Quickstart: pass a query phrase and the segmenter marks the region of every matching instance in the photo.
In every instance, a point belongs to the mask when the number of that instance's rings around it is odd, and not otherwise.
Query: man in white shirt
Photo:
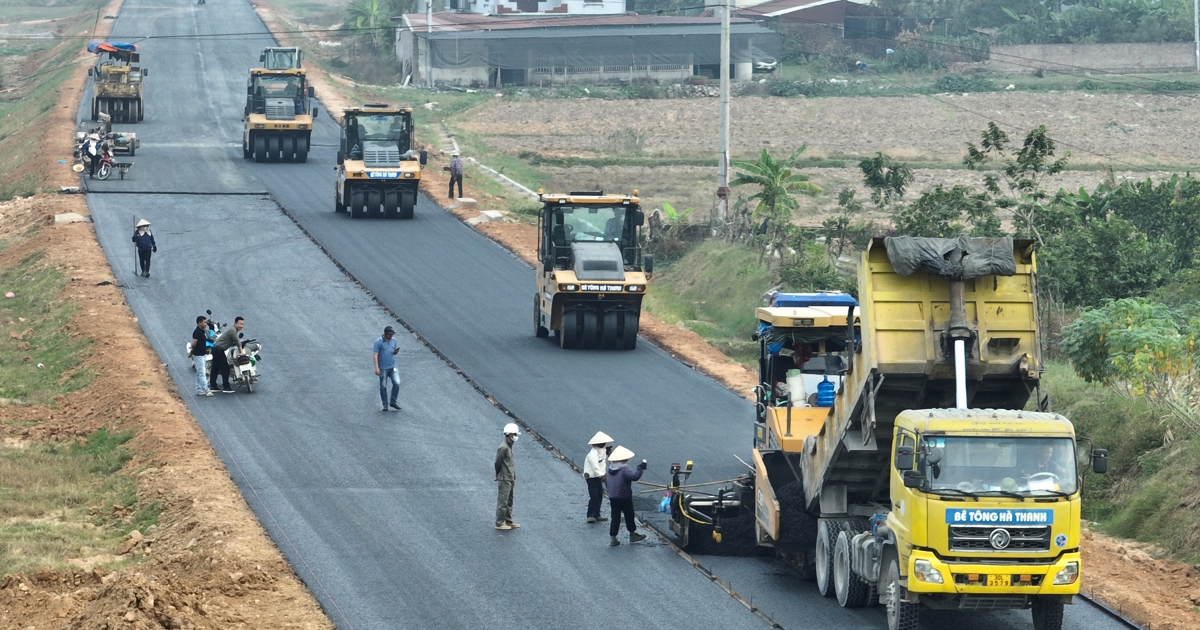
[[[606,522],[608,518],[600,515],[600,510],[603,498],[603,484],[606,477],[607,459],[607,445],[612,441],[611,437],[602,432],[597,432],[589,442],[592,447],[586,457],[584,463],[584,477],[587,483],[589,498],[587,510],[587,523]]]

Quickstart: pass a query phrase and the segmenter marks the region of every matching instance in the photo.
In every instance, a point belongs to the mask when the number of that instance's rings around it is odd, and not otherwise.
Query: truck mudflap
[[[977,599],[1050,595],[1071,596],[1079,593],[1080,553],[1064,553],[1051,563],[1043,564],[1014,563],[1009,565],[990,564],[946,563],[929,551],[914,551],[908,560],[908,590],[921,596],[922,603],[926,603],[926,595],[939,594],[969,595]],[[919,573],[914,565],[919,561],[927,562],[929,569]]]

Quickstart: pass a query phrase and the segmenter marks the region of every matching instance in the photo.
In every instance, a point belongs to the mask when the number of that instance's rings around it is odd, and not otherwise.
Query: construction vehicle
[[[967,610],[1030,609],[1036,630],[1059,630],[1066,605],[1080,591],[1080,484],[1087,459],[1096,474],[1107,471],[1107,451],[1077,442],[1071,422],[1048,410],[1048,398],[1040,397],[1041,358],[1037,323],[1035,262],[1032,241],[1001,239],[919,239],[897,237],[873,239],[857,268],[860,308],[847,296],[823,294],[775,295],[771,305],[756,310],[760,351],[752,471],[716,494],[683,490],[692,465],[672,467],[671,528],[684,544],[700,530],[721,539],[724,520],[753,517],[755,544],[770,548],[845,608],[884,604],[890,630],[916,630],[920,607]],[[1037,411],[1024,410],[1034,393]]]
[[[91,120],[99,122],[101,113],[110,115],[115,122],[134,123],[144,120],[143,81],[149,72],[140,66],[140,55],[136,44],[113,42],[90,42],[87,47],[88,52],[98,55],[96,63],[87,73],[93,78]]]
[[[542,209],[539,219],[539,259],[541,266],[537,276],[534,300],[534,330],[537,337],[544,338],[554,331],[562,348],[635,349],[642,301],[653,272],[653,256],[642,255],[638,231],[645,221],[637,191],[632,195],[605,195],[603,191],[548,194],[538,191]]]
[[[352,218],[377,217],[413,219],[422,168],[427,162],[427,151],[412,151],[413,138],[412,107],[394,107],[380,102],[345,110],[340,125],[340,142],[337,157],[335,193],[335,212],[349,212]]]
[[[251,68],[243,117],[243,156],[259,162],[306,162],[309,150],[313,123],[318,114],[313,87],[308,84],[306,72],[302,67],[303,53],[297,48],[267,48],[260,56],[260,61],[268,67]]]

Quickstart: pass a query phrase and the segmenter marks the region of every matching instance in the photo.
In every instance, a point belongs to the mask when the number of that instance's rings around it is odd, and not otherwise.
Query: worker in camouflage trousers
[[[508,423],[503,430],[505,438],[498,448],[494,465],[495,473],[495,479],[498,483],[498,492],[495,529],[506,531],[521,527],[512,520],[512,513],[515,479],[515,471],[512,448],[518,438],[519,432],[516,423]]]

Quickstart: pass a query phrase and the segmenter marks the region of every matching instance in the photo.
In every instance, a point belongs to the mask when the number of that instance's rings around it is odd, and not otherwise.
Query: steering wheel
[[[1055,473],[1049,472],[1040,472],[1029,476],[1028,481],[1030,482],[1050,480],[1056,482],[1060,479]]]
[[[965,492],[972,492],[974,489],[974,485],[969,481],[961,481],[956,485],[956,489]]]

